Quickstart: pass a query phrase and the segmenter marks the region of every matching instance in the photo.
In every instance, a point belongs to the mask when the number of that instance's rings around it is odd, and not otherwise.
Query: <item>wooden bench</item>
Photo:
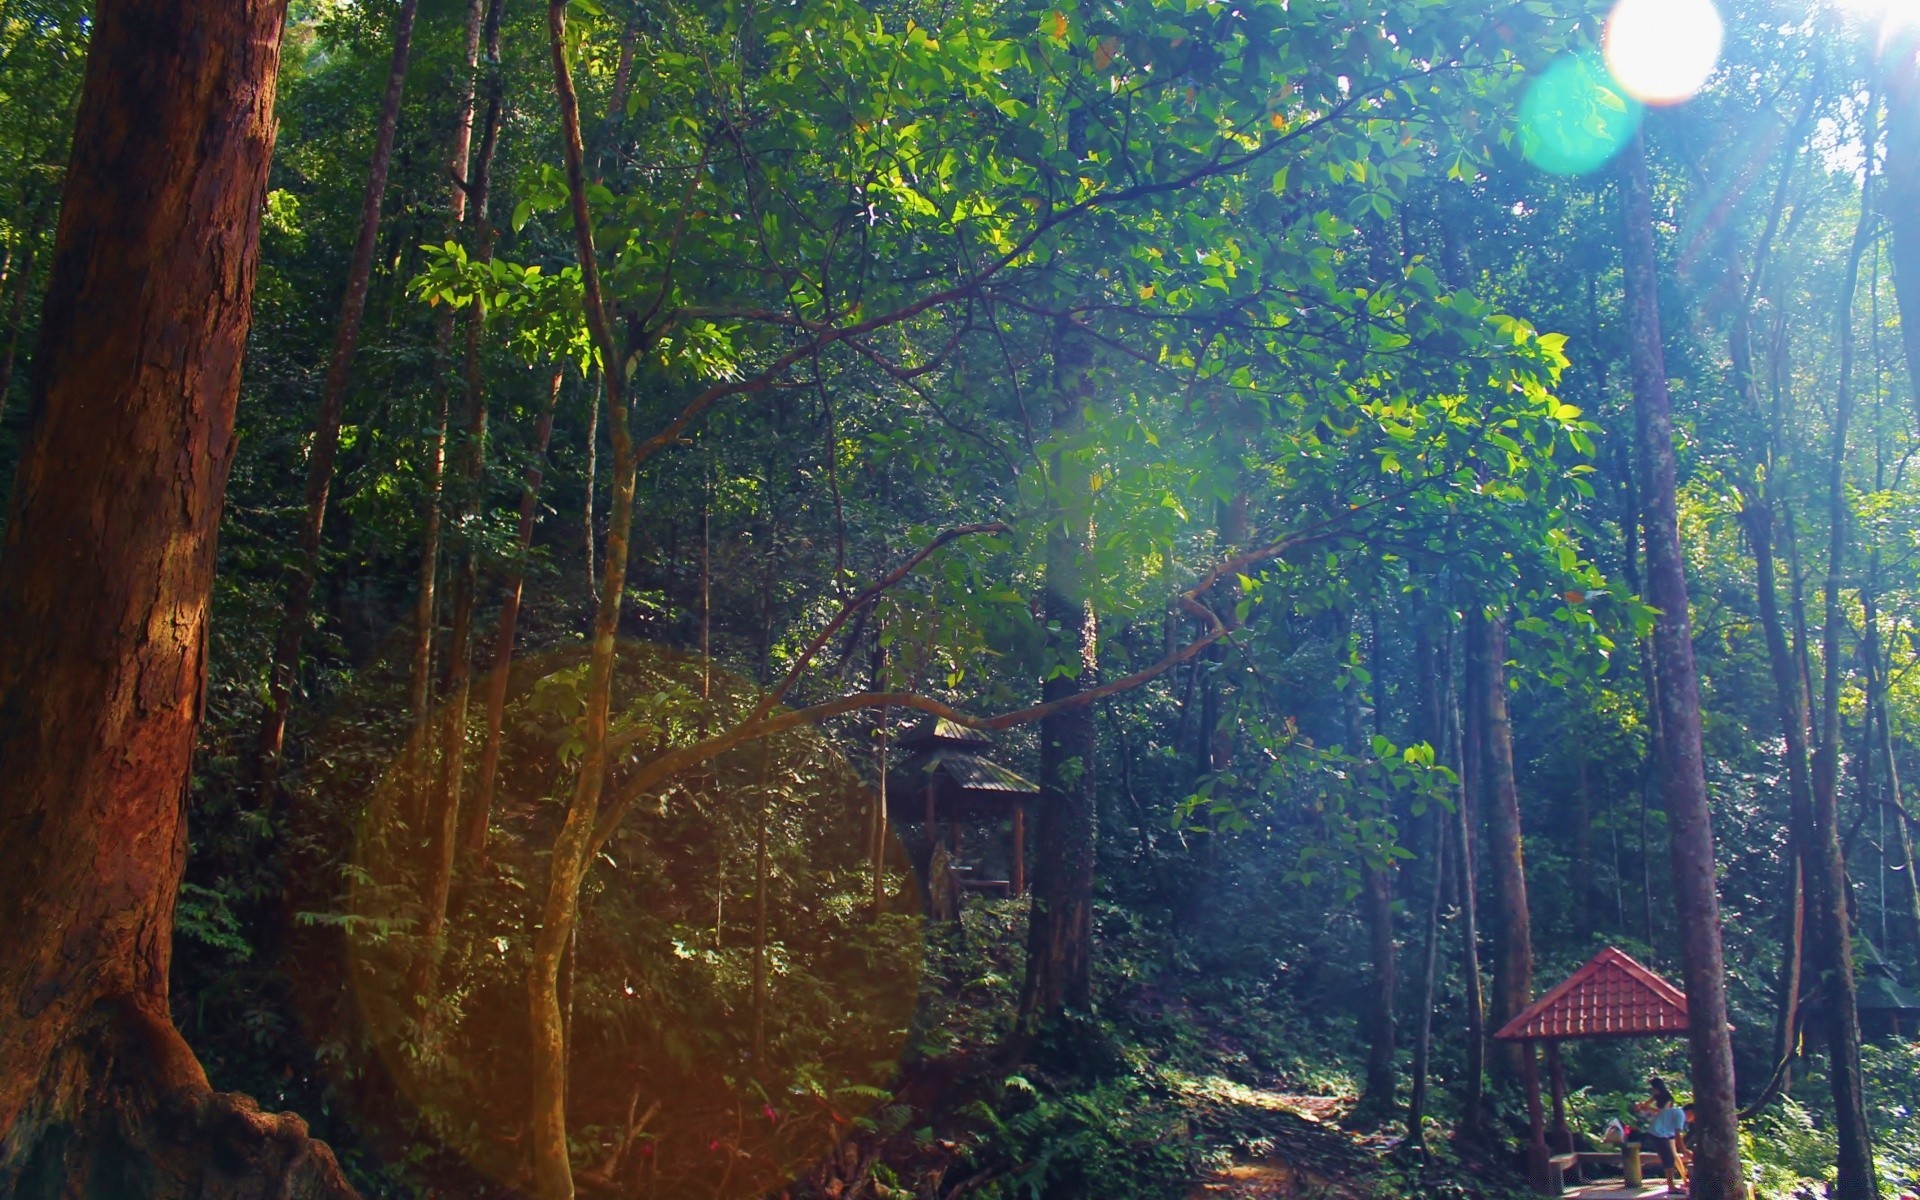
[[[1587,1168],[1594,1168],[1617,1174],[1633,1183],[1637,1183],[1639,1160],[1638,1147],[1629,1147],[1634,1169],[1629,1171],[1627,1164],[1629,1156],[1620,1149],[1566,1153],[1551,1156],[1548,1161],[1547,1189],[1551,1195],[1566,1191],[1569,1175],[1576,1181],[1584,1180]]]

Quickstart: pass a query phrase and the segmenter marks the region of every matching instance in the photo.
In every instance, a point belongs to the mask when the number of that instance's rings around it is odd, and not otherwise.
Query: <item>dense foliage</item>
[[[1686,103],[1646,107],[1611,80],[1600,53],[1609,6],[1566,0],[1196,0],[688,3],[677,0],[419,0],[334,460],[324,402],[400,9],[393,1],[296,0],[289,20],[253,327],[224,521],[173,973],[174,1018],[217,1084],[306,1116],[369,1196],[490,1195],[537,1188],[539,948],[568,853],[585,867],[558,974],[565,1157],[583,1194],[1166,1198],[1250,1162],[1347,1194],[1487,1195],[1521,1187],[1527,1115],[1518,1059],[1492,1052],[1483,1114],[1477,1034],[1498,1023],[1516,944],[1536,996],[1608,944],[1677,979],[1682,953],[1659,761],[1647,524],[1622,247],[1627,161],[1648,163],[1737,1074],[1744,1164],[1763,1196],[1830,1182],[1841,1150],[1820,1008],[1838,985],[1800,954],[1806,892],[1781,670],[1836,787],[1854,958],[1920,987],[1913,778],[1920,726],[1920,277],[1920,101],[1910,8],[1725,0],[1719,66]],[[1036,806],[1089,798],[1092,997],[1033,1026],[1032,901],[951,881],[1015,878],[1003,814],[943,829],[922,821],[908,735],[935,712],[994,731],[985,756],[1041,784]],[[20,402],[89,22],[78,4],[0,0],[0,472],[32,419]],[[1864,1106],[1884,1187],[1920,1191],[1920,1019],[1865,1017]],[[1570,1123],[1589,1140],[1640,1097],[1648,1070],[1687,1077],[1679,1042],[1570,1044]],[[1093,758],[1050,758],[1055,703],[1092,690]],[[1023,826],[1042,876],[1062,830],[1035,816]],[[618,623],[600,712],[595,616]],[[1517,799],[1514,853],[1502,853],[1502,779]],[[606,792],[570,837],[603,755]],[[578,92],[575,148],[557,78]]]

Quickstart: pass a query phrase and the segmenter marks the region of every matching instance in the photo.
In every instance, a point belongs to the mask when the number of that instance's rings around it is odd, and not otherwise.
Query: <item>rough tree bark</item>
[[[1021,1049],[1047,1023],[1069,1009],[1085,1010],[1091,999],[1091,919],[1096,827],[1092,780],[1097,742],[1095,711],[1089,706],[1043,718],[1040,727],[1041,759],[1027,959],[1012,1050]],[[1097,680],[1096,624],[1091,605],[1091,473],[1083,455],[1057,451],[1051,465],[1053,489],[1048,524],[1043,602],[1052,658],[1073,668],[1074,674],[1057,674],[1042,685],[1044,702],[1061,700],[1088,688]],[[1056,442],[1070,442],[1085,429],[1085,412],[1092,393],[1093,348],[1084,336],[1064,327],[1055,331],[1056,385],[1051,425]]]
[[[349,269],[308,459],[304,507],[295,556],[288,573],[285,604],[269,671],[269,696],[258,737],[256,754],[263,786],[270,791],[282,749],[301,644],[308,625],[312,595],[319,571],[322,536],[338,448],[341,420],[367,298],[396,128],[405,84],[418,0],[403,0],[394,15],[393,45]]]
[[[210,587],[255,275],[259,222],[274,134],[273,108],[284,0],[179,5],[152,0],[102,0],[97,10],[36,357],[32,413],[0,559],[0,837],[8,867],[0,876],[0,1194],[25,1197],[352,1196],[329,1153],[294,1115],[265,1115],[243,1096],[216,1094],[169,1017],[168,978],[174,905],[186,854],[185,796],[203,694]]]
[[[1698,1129],[1692,1194],[1696,1200],[1735,1200],[1745,1187],[1739,1161],[1733,1067],[1712,826],[1704,773],[1698,682],[1693,652],[1687,585],[1677,523],[1677,474],[1657,290],[1658,278],[1644,144],[1638,134],[1622,157],[1623,243],[1631,372],[1646,481],[1643,504],[1648,549],[1647,596],[1657,611],[1653,642],[1659,712],[1662,789],[1669,820],[1675,914],[1682,954],[1683,978],[1690,1008],[1689,1053]]]

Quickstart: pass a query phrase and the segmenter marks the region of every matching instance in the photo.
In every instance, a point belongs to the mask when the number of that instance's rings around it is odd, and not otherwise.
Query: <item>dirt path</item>
[[[1208,1122],[1251,1149],[1246,1156],[1196,1182],[1187,1200],[1280,1200],[1351,1197],[1360,1194],[1352,1182],[1373,1165],[1373,1157],[1336,1124],[1351,1102],[1342,1099],[1257,1089],[1214,1081],[1206,1091]]]

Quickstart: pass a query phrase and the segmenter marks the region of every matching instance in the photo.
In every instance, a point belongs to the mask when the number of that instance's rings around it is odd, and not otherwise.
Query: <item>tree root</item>
[[[128,1001],[99,1005],[52,1058],[30,1103],[0,1141],[0,1195],[26,1200],[92,1200],[96,1197],[138,1197],[150,1200],[358,1200],[326,1144],[311,1138],[305,1122],[291,1113],[266,1114],[247,1096],[212,1091],[201,1067],[162,1010]]]

